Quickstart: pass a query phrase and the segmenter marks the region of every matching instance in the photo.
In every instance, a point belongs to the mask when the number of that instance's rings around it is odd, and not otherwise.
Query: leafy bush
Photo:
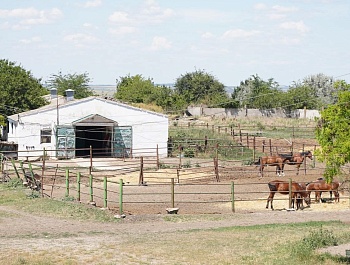
[[[337,240],[332,231],[330,231],[321,227],[319,230],[316,230],[311,232],[305,237],[302,239],[303,240],[292,247],[291,255],[296,257],[300,260],[308,260],[313,250],[324,247],[329,246],[334,246],[338,245]]]

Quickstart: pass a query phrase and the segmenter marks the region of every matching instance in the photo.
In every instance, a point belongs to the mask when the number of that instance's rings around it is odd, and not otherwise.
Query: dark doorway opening
[[[75,130],[76,134],[76,157],[90,157],[90,145],[92,148],[92,157],[111,157],[112,155],[111,149],[112,131],[113,127],[105,126],[76,126]]]

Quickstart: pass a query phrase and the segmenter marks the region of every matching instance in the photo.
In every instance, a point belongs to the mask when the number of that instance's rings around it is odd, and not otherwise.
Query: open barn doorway
[[[76,126],[75,130],[76,134],[76,157],[90,157],[90,145],[92,148],[92,157],[111,157],[112,155],[111,147],[112,135],[113,127],[105,126]]]

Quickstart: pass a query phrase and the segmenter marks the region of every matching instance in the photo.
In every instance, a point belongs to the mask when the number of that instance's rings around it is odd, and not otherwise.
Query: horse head
[[[305,152],[302,152],[302,155],[309,158],[311,160],[313,160],[313,156],[311,151],[309,150]]]

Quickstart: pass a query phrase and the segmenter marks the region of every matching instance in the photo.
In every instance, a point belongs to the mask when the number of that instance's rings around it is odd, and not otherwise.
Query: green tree
[[[134,103],[150,103],[152,100],[152,94],[154,94],[156,89],[153,82],[151,78],[145,79],[142,75],[138,75],[132,76],[129,75],[124,77],[120,77],[120,80],[117,84],[117,88],[114,97],[119,100]]]
[[[225,86],[221,83],[213,76],[207,73],[203,70],[196,70],[195,72],[187,73],[183,75],[176,79],[175,88],[175,92],[188,104],[205,104],[209,106],[221,107],[231,101],[225,90]]]
[[[47,87],[51,89],[52,88],[56,88],[59,95],[65,95],[65,91],[69,89],[74,90],[74,97],[78,99],[89,97],[94,95],[94,92],[90,88],[88,84],[90,83],[90,79],[88,75],[88,73],[78,74],[77,73],[71,74],[62,74],[62,72],[59,72],[56,76],[56,74],[51,75],[49,79],[46,83]]]
[[[304,85],[299,85],[295,84],[295,85],[290,87],[287,92],[284,93],[283,104],[284,105],[282,105],[285,110],[290,111],[298,109],[302,109],[305,107],[308,109],[316,109],[318,105],[318,103],[317,99],[314,95],[314,93],[312,89],[308,86]]]
[[[321,116],[316,131],[316,137],[321,147],[316,153],[319,160],[326,163],[326,167],[324,175],[328,182],[332,181],[333,177],[341,173],[341,166],[350,162],[350,126],[349,122],[350,118],[350,85],[345,83],[344,81],[340,81],[335,84],[336,89],[341,87],[341,89],[338,93],[338,100],[336,104],[330,105],[323,111],[321,112]]]
[[[266,81],[262,80],[258,75],[253,75],[244,81],[241,81],[240,86],[236,87],[232,94],[232,98],[238,102],[241,107],[245,107],[246,106],[250,108],[267,109],[275,108],[281,106],[281,101],[276,99],[280,99],[283,92],[279,88],[279,84],[271,78]]]
[[[10,62],[9,60],[2,59],[0,62],[0,114],[6,117],[7,116],[20,112],[38,108],[46,104],[46,100],[42,96],[49,93],[48,92],[40,83],[41,80],[34,77],[33,76],[30,71],[25,70],[24,68],[14,62]]]

